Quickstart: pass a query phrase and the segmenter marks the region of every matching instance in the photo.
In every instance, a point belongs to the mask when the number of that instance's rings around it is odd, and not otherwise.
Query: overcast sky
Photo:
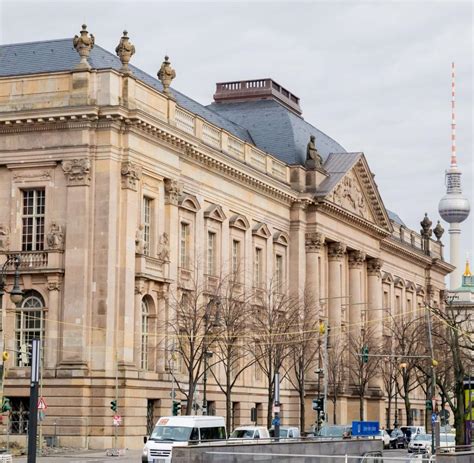
[[[444,194],[444,170],[449,166],[451,109],[450,96],[451,62],[455,61],[457,72],[457,133],[458,163],[463,171],[463,187],[474,208],[473,163],[473,4],[469,1],[383,1],[229,2],[222,0],[218,2],[102,1],[0,1],[0,41],[9,43],[73,37],[84,21],[99,45],[113,52],[125,27],[137,49],[131,62],[154,76],[167,52],[178,75],[172,86],[203,104],[211,103],[216,82],[271,77],[301,98],[304,118],[339,142],[347,151],[363,151],[373,171],[386,207],[398,213],[408,226],[419,231],[419,223],[426,211],[435,225],[439,217],[437,210],[439,200]],[[473,213],[462,226],[462,257],[474,253]],[[448,245],[447,231],[442,240]]]

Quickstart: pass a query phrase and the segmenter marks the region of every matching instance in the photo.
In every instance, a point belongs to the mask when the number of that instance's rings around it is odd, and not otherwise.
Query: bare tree
[[[360,420],[364,421],[364,399],[371,379],[379,373],[379,369],[381,357],[379,356],[381,351],[380,346],[377,341],[376,328],[367,325],[366,327],[360,330],[349,334],[349,357],[348,366],[350,381],[351,385],[359,399],[359,412]]]
[[[327,347],[327,371],[324,373],[327,374],[328,394],[329,399],[333,402],[333,423],[337,425],[337,402],[345,380],[344,372],[345,368],[346,343],[344,337],[331,335],[329,338],[329,343]]]
[[[305,428],[305,391],[308,374],[316,368],[316,362],[321,346],[323,332],[320,328],[319,312],[310,295],[306,292],[299,312],[298,325],[294,328],[295,333],[292,339],[291,349],[291,353],[288,359],[289,369],[288,379],[290,383],[297,392],[299,397],[300,428],[303,432]]]
[[[251,295],[245,295],[243,288],[236,278],[237,274],[232,274],[223,281],[221,288],[218,323],[219,327],[219,334],[214,341],[214,353],[217,363],[222,366],[224,374],[222,378],[211,369],[212,374],[218,386],[226,398],[226,421],[227,429],[231,430],[232,398],[232,392],[234,387],[244,371],[255,363],[255,356],[250,357],[248,344],[249,322],[252,312]]]
[[[283,363],[291,353],[292,338],[295,334],[295,329],[298,325],[298,305],[296,300],[285,294],[281,294],[270,285],[268,290],[257,290],[255,297],[255,304],[253,308],[252,327],[253,344],[255,348],[255,361],[266,377],[268,394],[267,419],[267,427],[271,426],[275,387],[275,373],[283,370]]]
[[[392,411],[392,403],[397,392],[395,383],[396,381],[398,364],[396,360],[391,354],[381,359],[380,366],[380,371],[387,396],[387,406],[386,427],[388,430],[391,426],[390,422]],[[392,351],[392,338],[386,335],[384,343],[384,351],[390,354]]]

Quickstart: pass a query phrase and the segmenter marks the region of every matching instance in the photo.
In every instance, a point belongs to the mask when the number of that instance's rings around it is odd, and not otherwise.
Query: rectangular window
[[[208,232],[207,258],[207,275],[215,275],[216,269],[216,233],[212,232]]]
[[[255,287],[260,288],[262,284],[262,249],[257,247],[256,249],[255,247],[254,264],[254,285]]]
[[[180,264],[181,268],[187,269],[189,266],[189,247],[190,225],[187,223],[181,222],[180,237]]]
[[[275,284],[277,292],[281,293],[283,289],[284,272],[283,263],[283,256],[281,255],[276,255],[275,262]]]
[[[240,241],[238,240],[233,240],[232,243],[232,273],[237,276],[238,270],[239,272],[240,258]]]
[[[151,216],[152,206],[152,199],[147,197],[143,197],[143,226],[144,252],[145,256],[150,254],[150,246],[151,226],[152,214]]]
[[[45,189],[36,189],[34,190],[23,190],[23,197],[22,220],[22,251],[42,251],[44,248],[44,229],[45,207]]]

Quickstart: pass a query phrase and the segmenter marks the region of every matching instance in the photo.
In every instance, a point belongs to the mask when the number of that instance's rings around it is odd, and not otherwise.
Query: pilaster
[[[350,332],[355,338],[360,332],[360,324],[362,319],[361,315],[361,311],[367,309],[363,305],[363,280],[362,273],[366,257],[365,253],[359,250],[349,251],[349,301],[348,299],[349,307],[349,318]]]
[[[327,303],[328,309],[328,315],[329,325],[332,331],[332,337],[337,338],[341,335],[341,330],[343,294],[342,281],[342,269],[344,258],[346,251],[346,245],[340,242],[333,242],[328,245],[328,299]]]

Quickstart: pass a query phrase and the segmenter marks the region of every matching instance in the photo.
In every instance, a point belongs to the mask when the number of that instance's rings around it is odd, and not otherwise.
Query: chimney
[[[300,116],[302,113],[299,103],[299,98],[287,90],[271,79],[263,79],[238,81],[219,83],[216,84],[216,92],[214,95],[214,101],[217,103],[228,103],[263,100],[274,100],[284,105],[286,108]]]

